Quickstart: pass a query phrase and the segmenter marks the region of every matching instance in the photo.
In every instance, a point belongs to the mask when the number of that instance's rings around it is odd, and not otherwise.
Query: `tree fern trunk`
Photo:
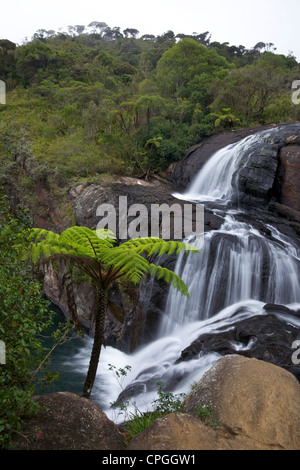
[[[84,386],[83,393],[83,397],[89,398],[93,387],[97,371],[101,350],[102,345],[104,342],[104,324],[105,318],[108,302],[108,292],[105,288],[98,291],[98,292],[96,317],[94,339],[92,351],[90,359],[89,367]]]

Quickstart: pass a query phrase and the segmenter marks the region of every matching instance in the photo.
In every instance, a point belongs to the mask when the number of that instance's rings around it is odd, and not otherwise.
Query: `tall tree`
[[[232,113],[242,121],[244,125],[249,125],[252,123],[264,123],[264,115],[265,111],[269,105],[276,103],[279,97],[290,93],[290,88],[291,78],[288,61],[282,56],[267,52],[256,61],[253,65],[249,65],[241,68],[232,70],[222,79],[215,82],[212,86],[212,94],[215,98],[212,104],[211,108],[214,113],[218,113],[224,108],[230,108]]]
[[[146,238],[132,239],[118,246],[112,232],[104,230],[93,231],[85,227],[74,226],[59,234],[41,229],[33,229],[31,235],[32,244],[30,253],[34,263],[50,263],[54,261],[63,261],[66,270],[65,275],[71,280],[72,272],[75,267],[90,277],[97,292],[97,308],[95,314],[95,330],[93,346],[88,370],[83,390],[83,396],[89,398],[92,390],[97,371],[101,348],[104,341],[104,322],[108,305],[108,295],[110,287],[115,283],[123,279],[137,285],[146,274],[154,275],[172,285],[184,295],[188,296],[188,290],[181,278],[170,270],[150,262],[149,257],[155,254],[159,256],[166,254],[178,253],[182,250],[198,251],[193,247],[182,242],[168,242],[155,238]],[[73,293],[70,287],[69,292],[69,304],[75,321],[77,316]]]
[[[225,58],[218,55],[215,50],[209,49],[190,38],[184,38],[171,48],[164,53],[157,65],[157,75],[158,83],[162,92],[167,96],[172,97],[172,96],[184,98],[188,98],[188,96],[191,92],[189,85],[191,81],[198,77],[200,78],[204,74],[213,77],[214,73],[223,69],[227,69],[229,65]]]

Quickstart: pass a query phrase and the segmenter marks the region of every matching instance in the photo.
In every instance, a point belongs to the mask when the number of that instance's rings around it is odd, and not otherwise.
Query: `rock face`
[[[175,198],[172,194],[174,187],[167,180],[157,181],[156,179],[146,183],[139,180],[128,179],[124,182],[119,182],[108,184],[93,184],[83,188],[74,198],[74,214],[78,225],[86,226],[92,229],[96,229],[98,222],[102,219],[97,214],[97,209],[100,205],[104,205],[108,204],[114,207],[116,211],[116,235],[119,236],[119,218],[122,214],[119,208],[124,207],[120,205],[120,197],[126,198],[127,208],[139,203],[145,207],[148,218],[148,231],[147,235],[151,237],[151,217],[153,205],[161,205],[166,204],[170,207],[176,204],[180,206],[179,213],[184,214],[184,205],[192,206],[192,217],[195,217],[195,204],[185,201],[181,201]],[[204,219],[205,231],[219,228],[222,222],[221,218],[211,213],[211,211],[206,211]],[[166,234],[162,232],[163,228],[160,224],[160,231],[159,235],[166,239],[173,239],[173,224],[171,224],[170,238]],[[135,214],[128,218],[128,225],[136,218]]]
[[[280,161],[283,172],[283,181],[281,191],[281,203],[297,211],[300,211],[300,177],[299,179],[300,171],[300,145],[290,145],[281,149],[280,156]]]
[[[297,182],[296,172],[299,159],[299,149],[296,143],[300,137],[300,125],[291,125],[279,126],[276,130],[276,134],[272,133],[264,142],[252,145],[245,157],[247,161],[243,168],[236,173],[237,186],[242,196],[240,202],[255,205],[262,203],[266,209],[271,199],[297,210],[298,206],[295,198],[299,197],[299,181]],[[288,200],[292,199],[293,203]]]
[[[171,414],[155,422],[152,426],[133,438],[129,446],[130,450],[142,449],[149,450],[300,450],[300,386],[293,375],[276,366],[254,359],[234,355],[222,358],[206,373],[184,402],[184,408],[187,414]],[[220,424],[216,427],[209,427],[196,418],[198,407],[212,406],[212,418]]]
[[[41,407],[39,414],[32,418],[27,418],[21,434],[17,435],[13,442],[13,450],[121,450],[125,448],[124,438],[114,423],[109,420],[105,414],[96,403],[68,392],[59,392],[48,395],[36,396],[34,399]]]
[[[274,182],[275,181],[278,167],[278,145],[268,144],[259,144],[255,149],[251,148],[250,152],[253,153],[248,160],[245,166],[238,172],[237,179],[237,187],[242,194],[249,195],[257,199],[261,199],[267,202],[271,199]]]

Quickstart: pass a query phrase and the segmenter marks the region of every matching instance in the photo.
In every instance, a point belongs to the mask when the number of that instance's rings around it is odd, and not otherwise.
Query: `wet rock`
[[[299,328],[296,326],[296,322],[299,317],[299,313],[291,310],[284,306],[267,304],[264,308],[268,315],[260,315],[235,322],[234,317],[230,328],[225,331],[217,331],[210,333],[203,334],[182,351],[180,357],[177,362],[192,360],[194,358],[213,352],[220,354],[221,356],[238,354],[245,357],[259,359],[279,366],[289,371],[300,381],[300,366],[293,364],[292,359],[293,351],[293,343],[300,338]],[[242,313],[239,309],[235,314]]]
[[[254,150],[253,145],[249,151],[250,155],[244,155],[247,162],[243,168],[238,171],[236,175],[233,175],[233,179],[237,180],[236,184],[239,191],[244,194],[249,195],[256,199],[261,199],[266,202],[271,200],[274,183],[276,177],[278,166],[278,146],[274,145],[258,144]]]
[[[282,148],[280,154],[280,162],[283,169],[283,181],[281,190],[281,194],[280,203],[296,211],[300,211],[300,177],[299,179],[300,171],[300,145],[293,145]]]

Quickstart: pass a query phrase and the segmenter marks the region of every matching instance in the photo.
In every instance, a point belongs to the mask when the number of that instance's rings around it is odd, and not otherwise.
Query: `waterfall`
[[[208,161],[200,171],[184,194],[175,194],[177,197],[191,201],[196,200],[203,202],[209,201],[216,202],[216,201],[225,203],[229,201],[235,188],[232,184],[232,178],[235,171],[243,166],[247,161],[245,154],[253,144],[261,143],[269,139],[276,129],[272,129],[255,134],[251,136],[248,136],[237,143],[229,145],[215,153]]]
[[[258,300],[265,303],[290,304],[300,302],[300,291],[299,287],[300,271],[300,252],[288,243],[275,232],[279,242],[269,241],[250,225],[238,222],[229,214],[220,230],[206,234],[204,245],[199,255],[190,253],[186,262],[182,265],[182,256],[178,261],[175,272],[180,275],[189,287],[190,299],[183,297],[172,288],[167,299],[166,311],[162,321],[160,335],[166,334],[174,324],[183,325],[193,321],[208,319],[223,309],[238,302],[252,300]]]
[[[218,352],[197,355],[188,361],[179,360],[182,352],[202,334],[215,334],[232,329],[233,322],[237,323],[255,317],[260,318],[266,316],[265,304],[279,304],[298,310],[300,302],[300,252],[298,247],[271,225],[266,225],[271,234],[268,238],[249,223],[239,221],[235,211],[227,211],[220,229],[205,234],[204,244],[199,253],[179,256],[175,270],[187,284],[190,295],[189,300],[170,287],[165,310],[157,338],[153,343],[141,347],[132,354],[127,354],[110,347],[104,349],[92,396],[102,407],[111,419],[118,420],[110,406],[111,402],[117,399],[121,391],[109,368],[109,363],[118,368],[130,365],[133,371],[124,378],[122,385],[141,411],[151,409],[151,404],[157,396],[157,382],[161,381],[168,390],[177,393],[189,393],[192,383],[198,381],[220,356]],[[208,203],[218,200],[227,203],[235,193],[233,174],[245,164],[245,151],[255,144],[269,138],[277,129],[256,134],[216,152],[198,174],[185,194],[176,196],[183,199]],[[83,349],[65,365],[74,368],[74,362],[80,373],[85,374],[88,364],[92,340],[88,338]],[[233,341],[230,346],[237,351],[247,350],[251,346]],[[300,320],[289,316],[287,322],[300,328]],[[204,243],[196,239],[193,244]]]

